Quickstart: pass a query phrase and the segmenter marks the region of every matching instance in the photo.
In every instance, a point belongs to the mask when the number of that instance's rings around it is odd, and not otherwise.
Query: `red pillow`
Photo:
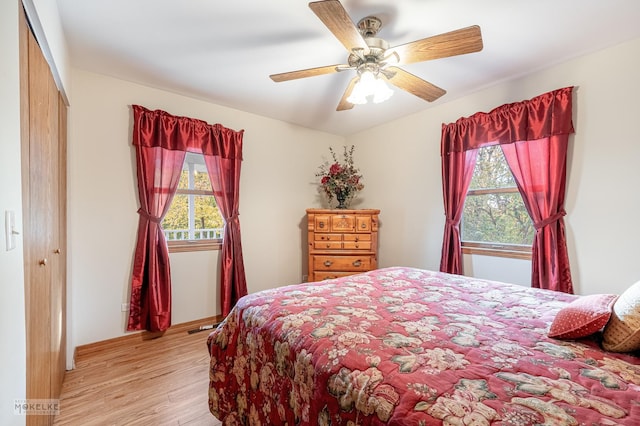
[[[612,307],[618,296],[613,294],[597,294],[582,296],[567,305],[558,312],[551,325],[547,336],[560,339],[575,339],[587,336],[600,330],[606,325],[610,318],[612,313]]]

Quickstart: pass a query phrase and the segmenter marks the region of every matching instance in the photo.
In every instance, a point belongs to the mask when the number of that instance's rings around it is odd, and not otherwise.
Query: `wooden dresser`
[[[345,276],[367,271],[377,268],[378,244],[378,218],[379,210],[371,209],[352,210],[348,209],[331,210],[327,209],[307,209],[308,227],[308,281],[318,281]]]

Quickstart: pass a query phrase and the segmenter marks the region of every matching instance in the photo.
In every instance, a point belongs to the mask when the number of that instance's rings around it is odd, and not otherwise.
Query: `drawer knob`
[[[361,260],[357,260],[352,263],[352,265],[355,267],[360,267],[362,264]]]
[[[324,266],[329,267],[331,266],[333,262],[332,262],[328,260],[327,259],[324,263]]]
[[[361,226],[362,229],[366,229],[367,227],[368,226],[364,223],[362,223]]]
[[[325,227],[325,226],[324,222],[319,222],[319,228],[321,228],[321,229]]]

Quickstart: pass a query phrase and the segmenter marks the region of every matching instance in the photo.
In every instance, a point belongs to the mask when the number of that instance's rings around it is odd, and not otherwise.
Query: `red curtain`
[[[146,147],[137,145],[136,150],[138,192],[140,201],[138,235],[133,265],[128,330],[146,329],[150,331],[164,331],[171,325],[171,291],[169,257],[166,241],[161,225],[162,219],[168,210],[178,185],[185,155],[184,151],[173,151],[157,147]]]
[[[240,231],[240,224],[238,216],[239,196],[239,186],[241,162],[239,159],[205,155],[205,160],[213,188],[216,201],[225,221],[222,251],[221,298],[222,315],[227,316],[239,298],[247,294],[246,281],[244,270]],[[224,140],[232,140],[238,137],[236,132],[223,132],[221,136]]]
[[[462,215],[466,195],[472,178],[477,156],[477,149],[458,152],[452,152],[442,156],[442,175],[445,215],[446,221],[445,225],[441,258],[440,271],[456,274],[463,274],[460,231],[459,227]]]
[[[572,281],[566,244],[565,229],[563,217],[566,213],[563,207],[564,203],[566,179],[566,157],[568,142],[568,134],[561,134],[533,141],[523,141],[500,145],[516,181],[526,207],[536,230],[532,247],[532,287],[544,288],[573,294]]]
[[[551,186],[542,191],[554,191],[553,196],[549,195],[547,203],[534,207],[536,196],[531,190],[539,191],[542,177],[530,178],[536,182],[533,187],[517,182],[526,205],[539,209],[540,216],[539,220],[530,213],[537,228],[536,236],[538,247],[532,250],[532,285],[536,287],[549,288],[572,293],[563,220],[566,173],[566,152],[568,135],[574,132],[572,121],[572,99],[573,87],[567,87],[543,94],[530,100],[504,105],[486,113],[480,112],[447,125],[443,124],[441,149],[443,169],[443,186],[447,219],[443,244],[441,272],[462,273],[460,261],[461,253],[459,234],[446,230],[454,226],[459,226],[459,220],[455,223],[455,215],[450,215],[451,194],[444,182],[461,182],[461,189],[465,179],[463,167],[450,167],[448,163],[454,161],[449,157],[492,144],[511,144],[517,142],[526,145],[533,141],[547,139],[556,146],[548,150],[549,156],[546,160],[539,158],[540,151],[532,148],[533,155],[525,159],[524,155],[517,156],[523,169],[542,167],[537,173],[554,175],[549,181]],[[512,161],[507,160],[515,175]],[[551,205],[551,199],[558,202]],[[542,176],[533,173],[529,176]],[[562,163],[561,170],[556,168]],[[557,277],[560,281],[552,282]],[[462,197],[466,196],[466,188]]]
[[[160,110],[152,111],[138,105],[133,105],[134,118],[133,129],[133,143],[136,147],[138,162],[138,180],[140,204],[140,218],[132,279],[129,320],[127,330],[165,331],[171,324],[171,286],[168,250],[160,224],[176,190],[186,151],[203,153],[205,158],[212,157],[235,165],[231,173],[239,180],[243,131],[234,131],[217,124],[211,125],[201,120],[175,116]],[[238,204],[238,185],[233,186],[233,200],[229,202],[219,197],[219,193],[226,194],[228,190],[226,184],[218,181],[225,178],[226,165],[222,167],[224,173],[212,173],[208,165],[209,172],[217,202],[221,205],[227,202],[232,208],[229,216],[234,224],[231,231],[233,235],[232,268],[222,267],[223,299],[233,305],[238,298],[246,294],[246,288],[240,241],[240,226],[237,218]],[[224,283],[235,286],[233,291],[227,291],[224,287]],[[232,294],[231,300],[225,298],[224,294]],[[224,243],[228,242],[226,232]]]

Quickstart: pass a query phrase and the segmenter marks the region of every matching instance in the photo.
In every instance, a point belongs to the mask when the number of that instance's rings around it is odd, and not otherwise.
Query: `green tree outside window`
[[[218,239],[215,235],[221,237],[221,231],[224,225],[224,221],[215,201],[212,188],[202,154],[187,153],[178,188],[169,210],[163,219],[162,226],[169,241],[176,240],[189,240]],[[211,229],[218,231],[212,233]]]
[[[518,190],[513,176],[510,170],[499,145],[479,148],[475,169],[465,202],[462,223],[462,241],[469,242],[521,245],[532,245],[535,229]]]

